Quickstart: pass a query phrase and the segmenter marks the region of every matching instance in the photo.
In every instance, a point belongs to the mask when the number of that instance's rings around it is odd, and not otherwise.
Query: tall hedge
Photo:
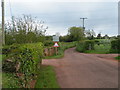
[[[94,44],[95,44],[94,40],[84,40],[86,41],[82,41],[78,42],[76,49],[77,51],[81,52],[85,52],[87,50],[94,50]]]
[[[110,52],[113,53],[120,53],[120,39],[115,40],[111,41],[111,47]]]
[[[3,60],[3,64],[2,68],[4,72],[13,72],[21,75],[23,76],[19,78],[22,78],[21,82],[23,85],[23,87],[29,87],[27,86],[26,86],[31,79],[32,81],[32,77],[36,76],[37,72],[36,74],[37,70],[41,67],[40,66],[42,60],[43,54],[43,44],[41,43],[36,43],[32,44],[24,44],[22,45],[16,44],[3,48],[3,54],[6,55],[6,60]]]

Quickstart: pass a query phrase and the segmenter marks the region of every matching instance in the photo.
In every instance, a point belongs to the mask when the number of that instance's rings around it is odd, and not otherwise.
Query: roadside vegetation
[[[76,42],[59,42],[59,46],[61,47],[58,47],[58,51],[57,55],[55,54],[51,56],[47,56],[43,58],[47,59],[55,59],[64,57],[64,51],[69,48],[75,47],[76,46]]]
[[[41,66],[41,68],[38,74],[39,74],[38,77],[37,81],[36,82],[35,88],[60,88],[60,87],[57,82],[56,75],[53,67],[51,66]]]
[[[115,57],[115,59],[120,61],[120,56],[116,56],[118,57]]]
[[[42,66],[41,64],[42,60],[44,57],[44,49],[48,47],[52,47],[54,44],[54,42],[52,40],[52,36],[45,36],[46,31],[48,28],[49,27],[44,27],[44,22],[37,22],[36,18],[30,17],[32,16],[23,15],[23,17],[21,17],[17,18],[13,17],[13,21],[10,21],[6,23],[5,30],[5,44],[2,49],[2,71],[3,69],[2,75],[3,73],[2,78],[3,78],[2,83],[3,88],[35,88],[33,87],[40,88],[59,88],[59,86],[56,80],[55,71],[54,73],[53,67],[49,66]],[[58,49],[58,53],[57,55],[53,55],[47,58],[59,58],[64,56],[64,51],[69,48],[77,46],[76,45],[76,41],[74,40],[78,38],[74,37],[76,32],[80,39],[81,38],[83,33],[81,28],[77,28],[79,32],[79,35],[76,31],[75,33],[75,28],[77,27],[73,27],[68,30],[69,32],[69,34],[67,36],[67,41],[62,41],[61,39],[59,43],[60,47]],[[32,82],[34,82],[34,85],[31,85]]]
[[[84,31],[82,27],[70,27],[68,30],[68,34],[64,36],[60,36],[60,40],[58,44],[59,44],[57,56],[55,53],[48,56],[45,56],[45,48],[49,48],[53,47],[54,43],[51,35],[47,36],[45,31],[49,28],[46,26],[44,26],[44,22],[36,20],[37,19],[30,16],[24,15],[23,16],[18,18],[12,17],[13,19],[5,24],[5,44],[2,49],[2,55],[0,55],[1,60],[0,61],[2,61],[2,69],[3,71],[1,75],[2,75],[2,84],[3,88],[60,88],[56,79],[54,68],[50,66],[45,66],[41,65],[42,61],[43,58],[47,59],[60,58],[64,56],[64,51],[69,48],[76,47],[76,50],[83,53],[96,53],[100,54],[115,53],[119,53],[120,47],[120,43],[119,36],[115,37],[110,37],[106,35],[102,37],[100,33],[95,38],[95,32],[92,30]],[[119,60],[120,57],[119,56],[115,58]],[[33,85],[30,84],[33,83]]]
[[[23,15],[23,17],[19,17],[17,18],[13,17],[13,21],[10,21],[6,23],[5,30],[5,46],[3,46],[2,50],[2,54],[0,57],[3,56],[1,60],[2,60],[2,71],[3,69],[1,76],[2,74],[2,88],[32,88],[30,87],[34,88],[35,84],[33,85],[30,84],[34,81],[39,80],[37,79],[42,80],[42,79],[46,81],[45,83],[41,82],[39,82],[45,85],[46,83],[47,82],[50,82],[45,78],[39,77],[40,75],[45,76],[44,71],[41,64],[43,56],[44,45],[48,44],[44,41],[48,41],[51,42],[51,37],[53,36],[45,36],[46,29],[48,29],[48,27],[45,27],[43,21],[39,21],[32,17],[31,16]],[[49,73],[47,77],[50,77],[56,79],[54,76],[49,76],[49,75],[53,75],[53,71],[54,72],[52,68],[48,66],[44,67],[47,73],[47,69]],[[57,85],[57,82],[56,82],[52,80],[50,84],[51,85]],[[44,89],[44,86],[43,87]]]

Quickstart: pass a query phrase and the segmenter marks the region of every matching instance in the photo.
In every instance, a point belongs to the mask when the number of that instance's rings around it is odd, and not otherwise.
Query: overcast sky
[[[79,18],[86,17],[89,19],[85,20],[85,26],[87,30],[90,29],[92,29],[97,33],[101,32],[103,36],[104,35],[107,34],[111,36],[113,35],[117,35],[118,33],[118,0],[4,0],[6,1],[5,6],[5,16],[7,21],[11,16],[11,14],[16,17],[23,15],[21,14],[31,15],[34,17],[38,16],[36,17],[40,20],[41,20],[45,21],[45,25],[46,25],[49,27],[47,31],[47,35],[52,35],[56,33],[56,32],[60,32],[61,35],[66,35],[68,31],[68,28],[74,26],[82,26],[82,20]],[[11,9],[12,13],[10,13],[10,7],[11,5]],[[0,15],[1,17],[1,12]]]

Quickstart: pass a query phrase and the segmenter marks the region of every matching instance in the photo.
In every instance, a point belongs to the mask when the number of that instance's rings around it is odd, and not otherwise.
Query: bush
[[[110,52],[113,53],[120,53],[120,39],[115,40],[111,41],[111,47]]]
[[[85,42],[83,41],[81,41],[77,44],[76,49],[76,50],[80,52],[84,52],[85,50],[84,45],[85,47]]]
[[[86,40],[84,45],[86,46],[84,46],[85,50],[94,50],[94,41],[92,40]]]
[[[87,50],[94,50],[94,41],[92,40],[85,40],[87,41],[82,41],[78,42],[76,49],[77,51],[81,52],[85,52]]]
[[[95,44],[99,44],[98,45],[100,44],[99,40],[94,40]]]
[[[23,74],[22,81],[23,84],[24,82],[24,86],[22,87],[26,87],[27,83],[31,80],[31,77],[36,75],[38,73],[36,73],[39,68],[40,65],[39,64],[41,63],[43,55],[43,44],[41,43],[36,43],[34,44],[30,44],[18,45],[14,45],[10,46],[7,50],[9,50],[9,53],[7,53],[7,59],[3,61],[3,71],[7,72],[11,72],[11,71]],[[4,48],[3,51],[5,52]],[[9,63],[6,63],[7,62]]]
[[[44,46],[53,46],[54,44],[54,42],[52,41],[45,41],[44,44]]]

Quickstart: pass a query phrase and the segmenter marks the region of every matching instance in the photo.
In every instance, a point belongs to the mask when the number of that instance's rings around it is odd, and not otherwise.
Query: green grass
[[[56,75],[53,67],[51,66],[42,66],[40,72],[39,70],[39,74],[36,82],[35,88],[60,88],[58,84],[56,79]]]
[[[41,70],[40,68],[39,72],[37,72],[38,74],[38,76],[36,80],[37,80],[36,83],[35,88],[60,88],[58,84],[56,79],[56,75],[53,67],[51,66],[41,66]],[[20,88],[20,83],[18,78],[16,78],[14,73],[7,73],[3,72],[2,75],[0,72],[0,74],[2,77],[2,87],[5,88]]]
[[[2,72],[2,87],[5,88],[20,88],[19,86],[18,77],[17,79],[13,73],[6,73]]]
[[[38,76],[36,80],[37,80],[35,86],[35,88],[60,88],[57,82],[56,75],[53,67],[51,66],[41,66],[41,69],[40,69],[38,73],[37,71],[38,75]],[[14,73],[8,73],[2,72],[4,73],[0,74],[2,77],[2,87],[5,88],[20,88],[20,84],[19,79],[15,77]]]
[[[50,56],[46,56],[45,59],[56,59],[64,57],[64,51],[69,48],[75,47],[76,46],[76,42],[60,42],[59,44],[60,46],[58,50],[58,54],[56,55]]]
[[[96,44],[94,48],[96,49],[92,50],[88,50],[84,52],[86,53],[90,53],[103,54],[108,54],[111,47],[111,45],[109,44],[104,45],[102,44],[98,45]]]

